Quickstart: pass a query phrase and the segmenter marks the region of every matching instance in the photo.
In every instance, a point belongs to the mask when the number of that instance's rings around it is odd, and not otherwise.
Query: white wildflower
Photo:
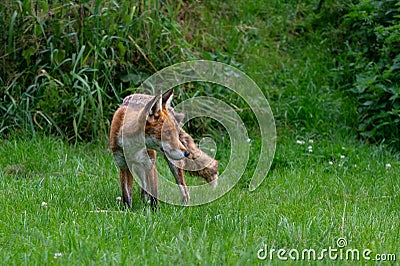
[[[43,201],[41,204],[42,207],[47,207],[47,203]]]
[[[331,161],[329,161],[329,165],[333,165],[334,163]]]
[[[343,159],[345,158],[345,155],[340,155],[340,158]]]
[[[305,141],[299,140],[297,140],[296,143],[300,145],[304,145],[305,143]]]
[[[391,164],[389,163],[388,162],[385,166],[388,171],[391,167]]]
[[[309,139],[309,143],[311,143],[311,144],[315,142],[311,139]]]
[[[54,259],[56,259],[62,257],[62,253],[55,253],[54,255]]]
[[[119,195],[117,198],[116,196],[116,201],[119,202],[121,202],[122,199]]]

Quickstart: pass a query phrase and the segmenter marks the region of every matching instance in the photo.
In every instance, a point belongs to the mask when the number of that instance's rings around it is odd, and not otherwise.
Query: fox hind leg
[[[120,169],[120,179],[121,187],[122,191],[123,201],[129,208],[132,207],[132,186],[133,178],[131,172],[130,173],[129,169]]]

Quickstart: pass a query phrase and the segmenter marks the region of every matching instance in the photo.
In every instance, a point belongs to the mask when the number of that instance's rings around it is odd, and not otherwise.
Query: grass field
[[[116,200],[120,193],[117,169],[106,145],[98,144],[81,145],[73,147],[49,137],[40,137],[36,140],[16,138],[1,141],[0,150],[0,200],[2,210],[0,214],[0,260],[2,265],[60,264],[65,265],[161,264],[182,263],[209,265],[214,264],[253,264],[270,262],[270,256],[264,261],[257,259],[257,252],[266,245],[271,249],[313,249],[320,251],[324,248],[335,248],[337,239],[346,238],[348,248],[372,251],[371,258],[377,254],[400,254],[399,243],[400,239],[398,207],[400,186],[398,178],[400,174],[399,156],[386,151],[381,147],[365,145],[353,140],[330,141],[314,139],[282,138],[279,143],[273,168],[257,191],[249,192],[244,181],[240,181],[238,185],[222,198],[206,205],[195,207],[182,207],[162,204],[156,213],[139,200],[138,186],[135,186],[134,201],[132,210],[125,210]],[[275,252],[273,262],[279,261]],[[312,146],[314,151],[310,152],[308,146]],[[323,262],[334,262],[326,258]]]

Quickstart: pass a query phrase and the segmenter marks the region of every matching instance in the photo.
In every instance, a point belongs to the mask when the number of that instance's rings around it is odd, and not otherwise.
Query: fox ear
[[[156,95],[151,101],[147,103],[144,109],[145,114],[149,116],[151,116],[160,111],[162,107],[162,102],[161,95]]]
[[[173,114],[175,118],[175,119],[178,123],[179,125],[183,120],[185,115],[183,114],[185,113],[180,113],[174,112]]]
[[[162,95],[162,105],[166,105],[165,106],[164,108],[169,109],[171,108],[171,104],[174,92],[174,90],[172,89],[168,91]]]

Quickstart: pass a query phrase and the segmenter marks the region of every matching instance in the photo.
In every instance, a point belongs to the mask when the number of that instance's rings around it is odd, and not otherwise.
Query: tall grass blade
[[[8,52],[10,55],[13,51],[13,45],[14,33],[14,29],[15,21],[17,17],[17,11],[14,11],[13,15],[12,15],[9,27],[8,38]]]

